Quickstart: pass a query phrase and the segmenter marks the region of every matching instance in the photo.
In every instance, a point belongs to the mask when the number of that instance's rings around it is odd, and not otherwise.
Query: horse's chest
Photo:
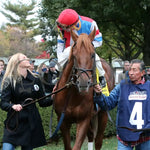
[[[92,107],[91,106],[89,107],[78,106],[73,108],[72,107],[68,107],[66,110],[66,117],[68,118],[72,117],[70,118],[79,119],[83,119],[87,117],[88,115],[89,117],[92,112]]]

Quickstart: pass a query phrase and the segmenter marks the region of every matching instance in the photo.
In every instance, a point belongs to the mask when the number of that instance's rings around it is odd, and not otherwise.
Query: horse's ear
[[[77,33],[76,35],[71,29],[71,36],[74,42],[76,42],[78,37]]]
[[[94,27],[94,29],[89,35],[90,40],[93,41],[96,33],[96,27]]]

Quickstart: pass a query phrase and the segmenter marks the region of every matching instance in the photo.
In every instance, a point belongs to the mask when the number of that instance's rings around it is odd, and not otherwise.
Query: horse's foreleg
[[[76,140],[74,146],[72,150],[80,150],[85,138],[86,137],[88,128],[89,128],[90,118],[87,119],[77,124],[77,125]]]
[[[88,150],[93,150],[93,143],[94,135],[91,123],[87,133],[88,141]]]
[[[63,122],[60,128],[62,133],[64,145],[65,150],[72,150],[71,145],[70,131],[71,124],[67,123],[64,121]]]
[[[96,132],[97,134],[98,122],[98,115],[94,115],[91,120],[90,123],[89,128],[87,133],[88,141],[88,150],[93,150],[93,143],[95,136]]]
[[[88,150],[93,150],[93,145],[94,133],[92,123],[90,123],[89,128],[87,133],[88,141]]]
[[[108,118],[107,113],[106,111],[100,111],[98,114],[98,130],[95,140],[95,150],[100,150],[102,146],[102,144],[104,133],[107,123]]]

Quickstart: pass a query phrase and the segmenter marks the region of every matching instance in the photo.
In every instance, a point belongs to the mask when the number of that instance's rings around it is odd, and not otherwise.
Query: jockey
[[[102,44],[102,34],[101,34],[95,21],[90,18],[83,16],[78,15],[78,14],[75,10],[71,9],[64,9],[60,14],[57,20],[56,21],[59,33],[57,40],[57,53],[58,63],[60,64],[61,68],[65,63],[68,60],[71,47],[72,43],[73,45],[73,40],[72,40],[70,31],[71,29],[78,35],[82,34],[80,33],[85,33],[89,35],[94,29],[95,26],[96,30],[96,34],[95,38],[93,42],[94,47],[100,47]],[[105,74],[105,72],[102,66],[101,61],[98,55],[96,53],[95,61],[96,59],[96,66],[98,71],[100,84],[101,84],[101,87],[105,87],[106,85],[106,81],[104,76]]]

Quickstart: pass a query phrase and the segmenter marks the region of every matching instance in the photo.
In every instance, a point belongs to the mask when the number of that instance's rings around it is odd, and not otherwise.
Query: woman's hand
[[[102,89],[99,84],[98,84],[94,86],[94,90],[97,94],[101,94],[102,93]]]
[[[12,106],[12,110],[13,109],[16,111],[20,111],[24,108],[19,104],[15,104]]]

